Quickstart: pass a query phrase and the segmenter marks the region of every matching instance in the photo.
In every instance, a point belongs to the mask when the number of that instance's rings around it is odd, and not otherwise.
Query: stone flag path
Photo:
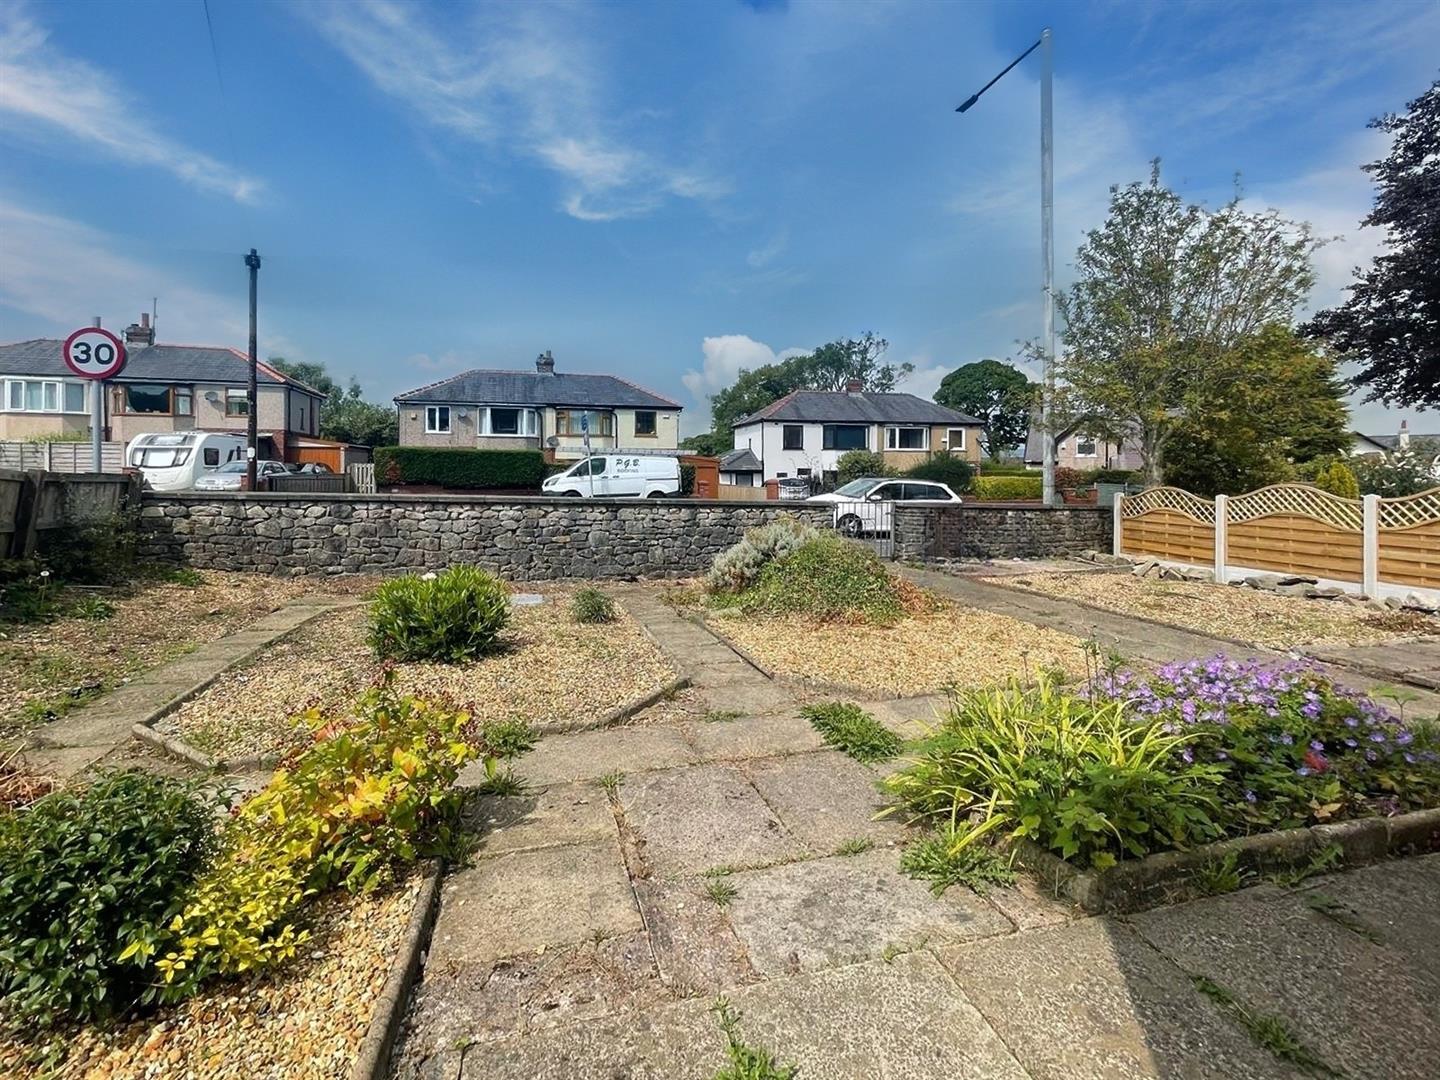
[[[875,816],[879,772],[823,747],[792,699],[699,626],[675,616],[651,591],[632,590],[621,598],[699,687],[703,710],[739,713],[733,720],[703,715],[544,738],[516,769],[529,786],[522,796],[475,796],[466,813],[476,844],[472,860],[448,873],[432,940],[392,1068],[396,1077],[454,1080],[710,1080],[725,1063],[725,1044],[710,1006],[722,992],[740,1013],[745,1040],[800,1066],[800,1080],[902,1080],[906,1078],[1281,1078],[1305,1076],[1246,1030],[1269,1016],[1326,1068],[1346,1077],[1432,1080],[1440,1047],[1440,856],[1387,864],[1286,889],[1270,886],[1123,919],[1082,918],[1028,882],[981,897],[956,887],[939,898],[897,871],[905,826]],[[873,704],[877,718],[907,734],[934,709],[933,700]],[[1200,975],[1231,996],[1225,1005],[1195,988]]]

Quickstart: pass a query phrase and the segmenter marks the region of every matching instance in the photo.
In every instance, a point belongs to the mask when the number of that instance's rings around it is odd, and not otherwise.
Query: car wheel
[[[667,497],[667,493],[659,490],[651,491],[647,496],[649,498],[662,498]]]
[[[857,538],[863,534],[863,523],[860,517],[854,514],[846,514],[839,519],[836,526],[837,530],[843,535],[850,538]]]
[[[561,497],[572,498],[579,498],[583,497],[581,492],[577,490],[571,490],[563,493]]]

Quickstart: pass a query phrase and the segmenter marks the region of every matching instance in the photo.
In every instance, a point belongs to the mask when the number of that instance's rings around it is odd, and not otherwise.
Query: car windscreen
[[[857,498],[863,496],[882,482],[882,479],[874,478],[862,478],[850,482],[836,489],[836,494],[847,497]]]
[[[246,462],[242,461],[232,461],[215,470],[216,473],[226,474],[243,473],[246,471]]]

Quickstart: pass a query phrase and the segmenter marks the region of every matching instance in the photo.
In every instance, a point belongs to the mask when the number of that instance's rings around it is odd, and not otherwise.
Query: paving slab
[[[897,851],[880,849],[853,856],[818,859],[733,874],[728,879],[737,892],[728,909],[730,918],[756,969],[768,977],[870,960],[897,949],[912,949],[933,943],[952,943],[1013,931],[1011,922],[967,888],[953,888],[937,899],[926,884],[899,873]]]
[[[890,963],[874,962],[742,988],[726,995],[740,1016],[740,1028],[746,1043],[770,1049],[782,1063],[799,1065],[802,1080],[907,1080],[924,1077],[946,1077],[958,1080],[1027,1080],[1026,1074],[978,1012],[963,998],[934,958],[922,952]],[[472,1048],[467,1052],[463,1077],[493,1080],[711,1080],[726,1063],[723,1038],[705,1002],[688,1002],[547,1032],[539,1036]]]
[[[887,805],[886,798],[876,789],[876,777],[871,771],[844,754],[832,750],[823,752],[751,761],[743,766],[748,777],[788,830],[818,856],[830,854],[844,841],[863,838],[879,845],[904,843],[909,832],[898,818],[875,819]]]
[[[1433,1080],[1440,1055],[1440,984],[1396,952],[1374,943],[1310,909],[1301,894],[1279,895],[1269,886],[1133,916],[1130,922],[1142,936],[1190,974],[1207,976],[1252,1009],[1282,1018],[1295,1035],[1330,1066],[1351,1077],[1384,1077],[1388,1080]]]
[[[691,877],[679,881],[635,880],[635,889],[661,978],[676,996],[709,995],[759,979],[725,912],[705,892],[706,879]]]
[[[746,716],[777,715],[794,715],[797,710],[797,704],[792,694],[781,685],[759,678],[755,681],[739,681],[718,685],[695,684],[705,699],[710,708],[738,712]]]
[[[598,785],[586,783],[556,785],[511,796],[478,796],[471,799],[464,810],[463,825],[477,834],[473,855],[481,857],[559,845],[600,841],[616,837],[616,823],[606,795]]]
[[[1121,923],[1097,917],[1067,925],[936,950],[967,999],[979,1010],[1034,1080],[1297,1080],[1299,1074],[1278,1062],[1229,1021],[1215,1005],[1195,991],[1188,977]]]
[[[916,739],[924,737],[939,721],[948,703],[944,696],[924,696],[920,697],[861,703],[862,707],[873,715],[877,721],[903,738]]]
[[[1304,650],[1310,655],[1325,662],[1352,668],[1380,678],[1409,683],[1435,690],[1440,690],[1440,640],[1432,639],[1396,642],[1367,646],[1349,646],[1312,647]]]
[[[1400,962],[1416,967],[1440,982],[1440,854],[1378,864],[1331,877],[1304,891],[1305,901],[1326,908],[1332,900],[1344,907],[1343,918],[1354,921],[1356,932],[1375,936],[1378,942],[1403,958]]]
[[[620,794],[626,821],[642,846],[644,860],[654,876],[668,878],[700,873],[717,866],[752,866],[805,857],[808,849],[786,832],[782,824],[738,767],[726,765],[705,765],[653,773],[627,779]]]
[[[657,727],[616,727],[598,730],[545,736],[515,765],[515,774],[530,785],[545,785],[595,779],[616,771],[630,774],[692,763],[696,758],[689,744],[676,729]],[[461,772],[459,786],[477,786],[485,782],[483,763],[474,762]]]
[[[700,721],[683,725],[681,730],[694,749],[698,759],[705,761],[735,760],[811,752],[824,749],[824,742],[809,722],[798,715],[783,716],[753,716],[721,721]]]
[[[444,882],[426,970],[454,963],[482,963],[584,940],[596,934],[619,936],[643,929],[618,844],[612,841],[522,851],[478,860],[474,865],[449,875]]]

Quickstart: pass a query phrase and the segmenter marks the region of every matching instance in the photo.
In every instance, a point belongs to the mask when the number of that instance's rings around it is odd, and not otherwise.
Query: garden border
[[[1337,870],[1377,862],[1391,855],[1420,854],[1440,851],[1440,808],[1431,808],[1389,817],[1365,817],[1220,841],[1185,851],[1160,852],[1137,860],[1120,862],[1104,872],[1076,867],[1030,841],[1022,840],[1011,845],[1017,862],[1037,875],[1054,894],[1067,898],[1089,914],[1127,914],[1210,895],[1195,883],[1199,873],[1234,854],[1237,870],[1261,874],[1301,869],[1328,847],[1337,846],[1343,855]]]
[[[393,960],[384,985],[373,1009],[370,1021],[352,1064],[349,1080],[385,1080],[390,1071],[390,1059],[409,1001],[409,991],[421,964],[421,958],[428,946],[439,904],[440,885],[445,869],[443,860],[435,859],[428,862],[404,938]]]

